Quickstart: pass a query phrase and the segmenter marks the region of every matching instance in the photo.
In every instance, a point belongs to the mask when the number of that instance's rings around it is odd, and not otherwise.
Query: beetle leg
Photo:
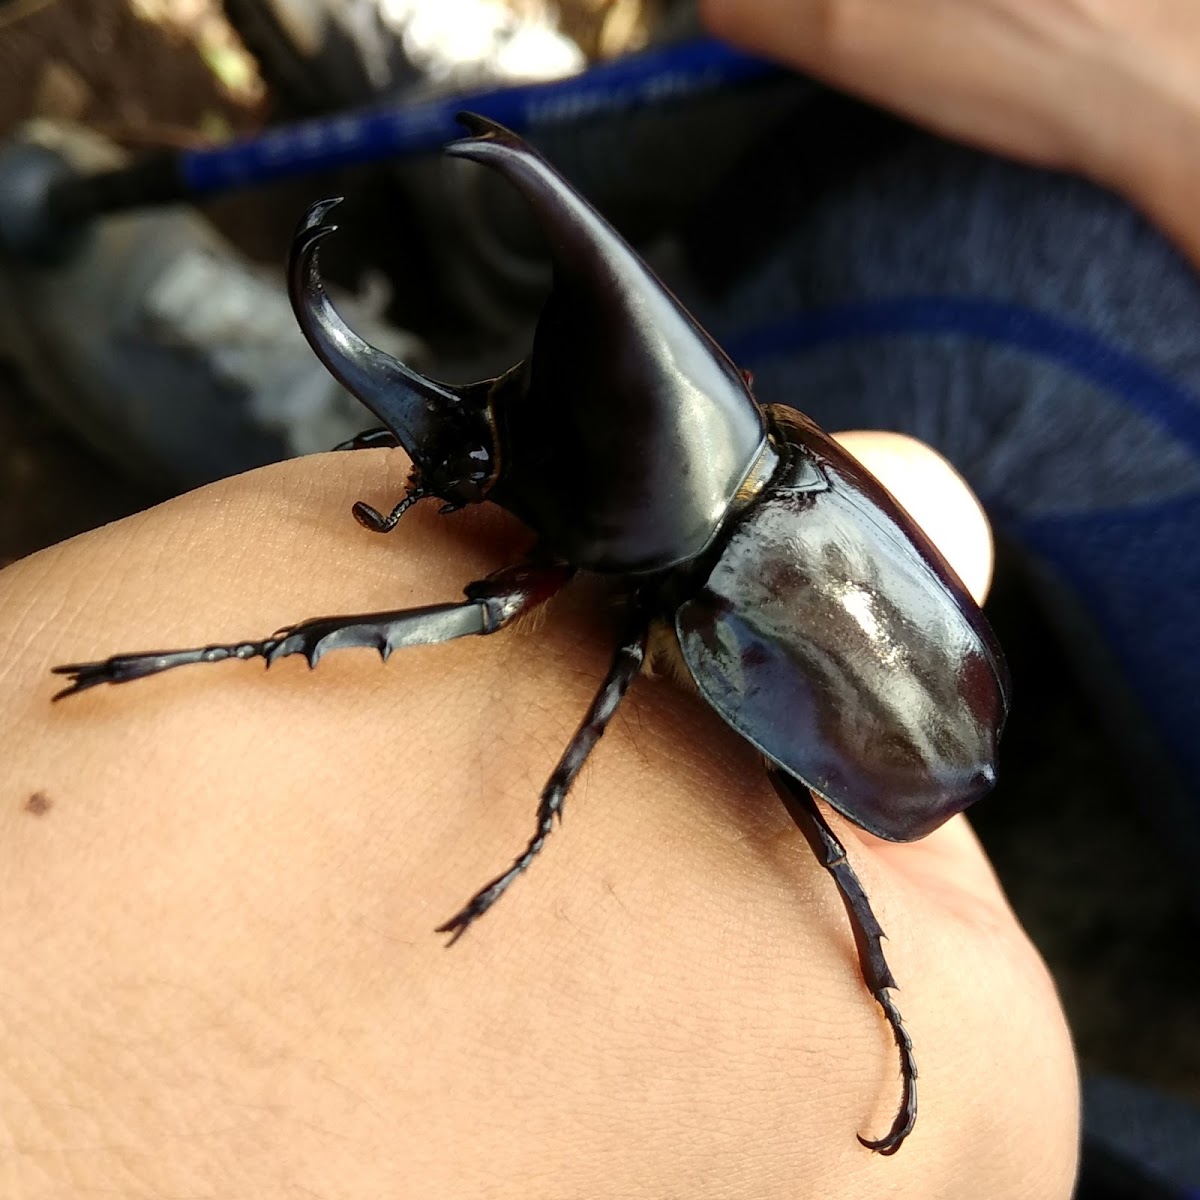
[[[277,659],[294,654],[304,655],[311,669],[328,650],[355,647],[376,648],[385,662],[393,651],[408,646],[434,644],[465,636],[493,634],[554,595],[569,580],[573,569],[559,565],[521,565],[503,569],[484,580],[468,585],[466,602],[373,613],[317,618],[284,628],[264,640],[212,645],[200,648],[121,655],[101,661],[56,666],[53,673],[70,677],[70,685],[54,696],[54,701],[104,683],[124,683],[186,664],[262,657],[268,667]]]
[[[616,650],[608,671],[583,720],[559,761],[541,795],[537,816],[537,827],[525,850],[504,873],[498,876],[477,892],[460,912],[437,928],[436,932],[451,934],[446,946],[452,945],[474,921],[484,914],[530,865],[543,846],[561,812],[565,798],[588,756],[605,731],[626,691],[642,668],[648,636],[648,623],[640,613]]]
[[[898,987],[884,956],[881,943],[886,936],[874,914],[864,889],[848,860],[845,849],[827,822],[808,789],[778,769],[769,769],[770,779],[788,811],[824,867],[832,875],[842,897],[854,936],[862,975],[867,987],[882,1009],[894,1036],[900,1055],[903,1092],[899,1111],[888,1133],[878,1140],[858,1139],[864,1146],[886,1156],[895,1153],[914,1126],[917,1106],[916,1086],[917,1070],[911,1039],[889,994]]]
[[[376,427],[360,433],[333,447],[333,451],[341,451],[380,448],[392,448],[400,446],[399,440],[392,431],[384,427]]]

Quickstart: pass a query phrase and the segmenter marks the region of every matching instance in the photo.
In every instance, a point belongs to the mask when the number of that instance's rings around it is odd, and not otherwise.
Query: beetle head
[[[288,271],[290,299],[301,328],[317,356],[343,387],[366,405],[394,435],[413,461],[414,482],[423,494],[438,496],[456,507],[483,499],[495,478],[495,439],[487,401],[492,381],[458,387],[429,380],[364,340],[345,323],[332,304],[321,281],[318,262],[318,243],[338,228],[326,220],[340,198],[313,204],[301,222],[292,244]]]

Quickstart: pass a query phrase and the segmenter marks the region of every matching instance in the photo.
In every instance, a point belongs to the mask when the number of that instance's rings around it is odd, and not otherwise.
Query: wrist
[[[1102,163],[1098,179],[1135,205],[1196,264],[1200,265],[1200,121],[1200,88],[1190,97],[1178,91],[1160,93],[1155,104],[1146,106],[1141,130],[1132,131],[1122,154]]]
[[[1200,263],[1200,136],[1200,11],[1169,4],[1142,16],[1136,29],[1110,29],[1092,65],[1092,82],[1073,105],[1070,143],[1073,148],[1068,166],[1115,191],[1137,207],[1182,248],[1195,263]]]

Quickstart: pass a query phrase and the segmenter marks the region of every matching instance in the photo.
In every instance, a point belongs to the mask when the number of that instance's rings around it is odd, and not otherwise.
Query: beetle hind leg
[[[901,1058],[902,1096],[898,1112],[889,1131],[881,1138],[874,1140],[858,1137],[863,1146],[884,1155],[894,1154],[914,1127],[917,1109],[917,1069],[911,1040],[896,1006],[889,993],[898,987],[884,956],[881,943],[886,936],[874,914],[864,889],[848,860],[845,849],[827,822],[807,788],[777,769],[769,769],[770,779],[788,811],[826,870],[832,875],[842,897],[854,936],[862,975],[868,989],[882,1010],[894,1037]]]
[[[643,666],[648,635],[646,620],[639,616],[619,644],[606,675],[583,720],[559,761],[541,795],[538,809],[536,831],[524,850],[506,871],[481,888],[454,917],[437,927],[436,932],[451,934],[446,946],[453,945],[472,923],[484,914],[528,867],[541,850],[561,813],[564,800],[588,756],[605,731],[628,688]]]
[[[354,615],[317,618],[278,630],[268,638],[180,650],[148,652],[114,656],[102,661],[55,666],[52,673],[69,677],[69,685],[52,698],[58,700],[99,685],[125,683],[180,666],[224,660],[262,658],[268,667],[279,658],[295,654],[304,655],[311,669],[329,650],[356,647],[375,648],[385,661],[393,651],[408,646],[436,644],[465,636],[493,634],[544,602],[564,586],[573,571],[562,565],[523,565],[506,568],[466,588],[466,602]]]

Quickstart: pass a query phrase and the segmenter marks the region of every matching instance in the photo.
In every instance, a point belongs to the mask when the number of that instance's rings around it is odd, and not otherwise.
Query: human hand
[[[386,510],[400,493],[408,464],[398,450],[298,460],[221,482],[18,563],[0,574],[0,716],[7,746],[0,770],[0,960],[6,964],[0,1054],[0,1176],[21,1200],[82,1196],[561,1197],[986,1197],[1065,1198],[1071,1189],[1078,1118],[1073,1057],[1055,993],[961,817],[916,845],[884,845],[831,816],[880,915],[922,1075],[917,1128],[894,1159],[867,1153],[853,1137],[885,1131],[900,1095],[895,1046],[863,983],[837,891],[773,795],[756,754],[697,699],[665,681],[639,680],[567,802],[566,820],[532,870],[452,951],[431,931],[524,845],[541,785],[603,674],[614,629],[580,580],[537,625],[398,654],[384,667],[373,652],[331,654],[310,674],[300,659],[191,668],[49,704],[52,664],[124,651],[260,635],[298,617],[451,600],[465,584],[516,558],[527,535],[487,505],[446,519],[419,505],[387,539],[358,529],[347,510],[360,496]],[[991,571],[986,523],[961,482],[932,452],[891,434],[844,438],[923,523],[978,595]]]
[[[1142,208],[1200,262],[1200,220],[1194,200],[1200,181],[1195,148],[1200,136],[1200,6],[1187,0],[699,0],[704,19],[720,35],[797,66],[835,86],[896,111],[940,133],[1031,163],[1078,172],[1118,191]]]

